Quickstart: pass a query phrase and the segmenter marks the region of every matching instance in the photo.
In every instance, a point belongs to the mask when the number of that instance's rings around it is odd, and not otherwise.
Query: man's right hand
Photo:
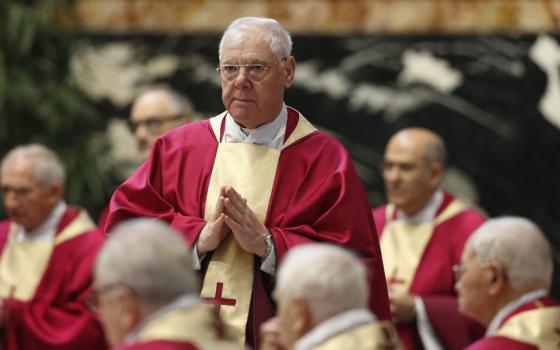
[[[216,249],[230,230],[228,226],[225,223],[224,203],[225,199],[224,192],[225,188],[223,186],[220,191],[220,195],[217,203],[215,212],[212,220],[208,221],[202,230],[196,243],[197,253],[199,257],[207,253]]]

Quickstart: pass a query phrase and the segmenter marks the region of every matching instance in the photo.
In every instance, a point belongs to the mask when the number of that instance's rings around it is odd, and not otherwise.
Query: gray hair
[[[424,156],[428,164],[439,163],[444,167],[445,167],[447,160],[447,152],[445,143],[442,138],[438,136],[435,140],[427,142],[424,152]]]
[[[192,101],[185,95],[166,86],[157,86],[148,89],[142,92],[135,100],[135,101],[139,99],[143,96],[150,93],[163,93],[169,97],[169,101],[171,105],[172,115],[179,115],[191,118],[194,113],[194,107]]]
[[[350,252],[340,247],[323,243],[298,246],[289,251],[279,270],[277,284],[277,289],[288,298],[302,297],[308,305],[314,321],[323,320],[352,309],[361,308],[366,308],[368,303],[368,289],[366,269],[360,261]]]
[[[550,288],[553,270],[553,263],[551,249],[542,231],[532,221],[520,217],[506,216],[489,220],[479,227],[468,242],[466,249],[470,249],[482,260],[495,261],[506,270],[510,285],[514,289],[530,287],[535,284],[544,283]]]
[[[96,261],[96,276],[103,284],[122,283],[133,290],[142,304],[147,305],[155,305],[169,303],[181,295],[189,293],[199,293],[199,283],[198,278],[192,268],[191,254],[186,241],[167,224],[157,220],[144,218],[138,218],[121,223],[111,232]]]
[[[228,26],[223,35],[219,45],[219,58],[221,61],[223,52],[225,45],[236,45],[241,43],[246,40],[248,35],[256,35],[262,37],[264,41],[268,42],[273,53],[280,59],[290,57],[292,48],[292,40],[290,34],[282,25],[272,18],[258,17],[243,17],[235,20]]]
[[[40,144],[28,144],[26,145],[21,145],[14,148],[3,158],[0,167],[0,169],[4,169],[4,166],[10,161],[17,159],[22,159],[29,161],[33,164],[35,180],[44,187],[48,188],[54,184],[60,182],[64,183],[66,176],[64,166],[56,154],[51,150],[45,146]]]

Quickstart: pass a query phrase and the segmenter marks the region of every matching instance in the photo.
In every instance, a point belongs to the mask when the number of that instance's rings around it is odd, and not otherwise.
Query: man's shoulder
[[[201,138],[206,138],[209,136],[213,136],[209,120],[207,119],[203,119],[176,127],[159,138],[166,142],[187,142],[197,140]]]

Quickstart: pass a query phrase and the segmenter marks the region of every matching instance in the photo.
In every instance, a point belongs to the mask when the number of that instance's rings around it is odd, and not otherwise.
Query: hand
[[[266,253],[266,244],[265,239],[269,232],[267,228],[259,221],[254,213],[247,204],[247,200],[244,198],[231,187],[227,186],[224,191],[225,197],[225,222],[231,230],[242,249],[250,253],[263,257]]]
[[[265,350],[282,350],[283,348],[280,342],[279,327],[279,317],[273,317],[261,325],[260,330],[261,340],[260,349]]]
[[[206,223],[200,234],[196,244],[197,250],[197,254],[200,256],[217,248],[224,238],[229,233],[229,229],[225,222],[224,204],[225,198],[224,194],[225,189],[223,186],[220,191],[220,195],[216,204],[216,208],[212,219]]]
[[[396,324],[402,324],[412,322],[416,316],[416,312],[414,298],[411,294],[405,293],[392,293],[389,295],[390,307],[391,311],[393,320]]]

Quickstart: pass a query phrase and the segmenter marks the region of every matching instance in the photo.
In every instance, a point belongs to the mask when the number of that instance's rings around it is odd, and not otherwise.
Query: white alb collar
[[[275,119],[268,123],[260,126],[258,128],[252,129],[245,128],[236,123],[232,116],[228,113],[226,117],[224,134],[223,138],[223,142],[228,143],[246,143],[255,144],[271,148],[278,149],[282,149],[286,129],[287,117],[287,106],[283,103],[280,113]]]
[[[350,310],[325,320],[310,331],[297,341],[294,346],[294,350],[310,350],[329,339],[343,332],[374,321],[376,320],[376,316],[366,309],[353,309],[355,310]]]
[[[412,224],[423,224],[433,222],[436,216],[437,212],[443,201],[443,191],[438,189],[424,207],[415,214],[408,216],[401,210],[398,211],[397,216],[397,220],[398,220]]]
[[[59,223],[67,208],[65,201],[61,200],[54,208],[44,222],[36,228],[30,231],[26,231],[24,227],[20,225],[19,226],[16,232],[16,241],[21,242],[27,240],[34,240],[53,241],[56,234],[56,230]]]

